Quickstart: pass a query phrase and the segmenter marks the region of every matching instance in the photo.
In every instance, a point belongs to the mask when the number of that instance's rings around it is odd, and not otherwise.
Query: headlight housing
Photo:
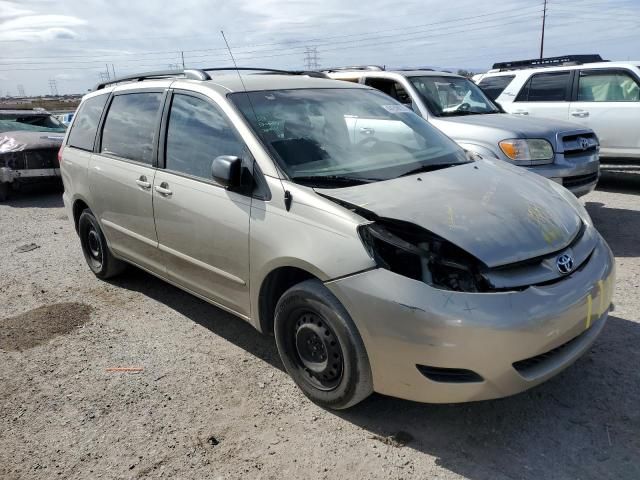
[[[385,219],[384,225],[377,223],[372,223],[360,226],[358,230],[365,248],[378,266],[412,279],[421,281],[433,287],[448,290],[470,292],[488,291],[490,285],[481,272],[485,266],[477,259],[452,243],[413,224],[396,220],[390,221]]]
[[[554,155],[553,147],[547,140],[541,139],[508,139],[499,142],[500,148],[505,155],[517,164],[519,163],[524,164],[524,163],[533,164],[552,163]]]

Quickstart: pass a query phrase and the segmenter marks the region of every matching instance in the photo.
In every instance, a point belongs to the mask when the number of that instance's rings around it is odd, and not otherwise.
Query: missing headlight
[[[450,242],[411,223],[389,219],[379,219],[379,223],[373,223],[361,226],[359,232],[366,249],[379,266],[412,279],[422,281],[437,288],[457,291],[472,292],[486,291],[491,287],[481,272],[487,268],[476,258]]]

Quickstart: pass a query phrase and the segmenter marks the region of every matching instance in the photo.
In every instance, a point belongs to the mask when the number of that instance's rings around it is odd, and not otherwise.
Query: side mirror
[[[223,155],[215,158],[212,162],[211,170],[213,179],[227,189],[233,189],[238,188],[241,184],[242,159],[236,156],[228,155]]]

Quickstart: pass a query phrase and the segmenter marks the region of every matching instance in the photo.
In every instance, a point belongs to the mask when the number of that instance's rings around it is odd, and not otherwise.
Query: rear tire
[[[373,384],[371,370],[364,344],[350,316],[335,296],[319,281],[319,280],[313,279],[295,285],[285,292],[279,300],[276,307],[274,326],[276,342],[280,356],[287,371],[308,398],[323,407],[333,409],[346,409],[362,401],[373,392]]]
[[[122,272],[126,266],[126,264],[113,256],[107,244],[106,240],[97,220],[93,214],[89,209],[85,209],[80,215],[78,223],[78,231],[84,256],[87,263],[95,275],[101,279],[107,279],[115,276]]]

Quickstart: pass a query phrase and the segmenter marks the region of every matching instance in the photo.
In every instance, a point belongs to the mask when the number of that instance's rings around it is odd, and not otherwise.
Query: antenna
[[[234,57],[230,47],[223,30],[220,30],[221,34],[228,50],[234,66],[248,101],[251,109],[256,121],[256,127],[259,123],[259,120],[251,99],[251,97],[248,92],[245,85],[241,74]],[[287,189],[284,193],[285,206],[287,211],[289,211],[291,207],[292,195]],[[255,165],[256,161],[252,154],[252,177],[255,178]],[[281,184],[284,186],[281,179]]]

